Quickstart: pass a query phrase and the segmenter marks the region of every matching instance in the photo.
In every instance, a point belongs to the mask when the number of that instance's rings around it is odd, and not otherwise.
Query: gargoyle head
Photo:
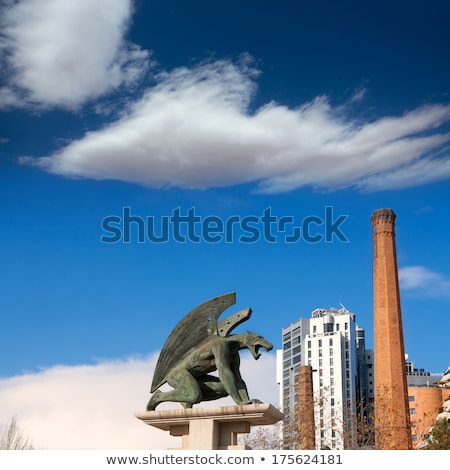
[[[245,334],[244,344],[244,348],[248,348],[256,361],[262,354],[258,351],[262,348],[267,351],[273,350],[273,345],[263,337],[249,331]]]

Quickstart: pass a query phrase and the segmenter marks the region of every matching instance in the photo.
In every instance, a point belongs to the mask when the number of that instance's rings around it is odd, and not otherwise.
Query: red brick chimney
[[[375,443],[376,449],[411,449],[411,438],[403,334],[395,240],[395,224],[396,214],[390,209],[378,209],[372,214],[371,219],[373,229],[374,251],[374,270],[373,274],[374,290],[374,343]]]

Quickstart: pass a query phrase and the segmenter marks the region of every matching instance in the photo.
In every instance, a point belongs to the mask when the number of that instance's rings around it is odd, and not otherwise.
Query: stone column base
[[[162,430],[169,431],[172,436],[182,436],[182,450],[219,450],[244,449],[248,447],[237,444],[237,434],[249,434],[251,426],[266,425],[271,425],[283,419],[283,414],[270,404],[257,404],[216,407],[200,407],[188,409],[177,409],[154,411],[136,412],[135,416],[147,424]]]

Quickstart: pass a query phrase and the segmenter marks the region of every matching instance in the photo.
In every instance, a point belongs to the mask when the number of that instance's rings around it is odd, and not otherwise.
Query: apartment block
[[[317,449],[343,449],[357,446],[359,429],[358,420],[365,420],[373,394],[373,389],[368,382],[373,382],[373,364],[369,359],[374,356],[365,349],[364,330],[357,325],[354,314],[342,306],[339,310],[318,308],[313,311],[310,318],[301,318],[282,330],[282,352],[279,356],[278,373],[283,411],[287,417],[287,423],[285,427],[284,443],[286,448],[295,448],[299,440],[295,423],[302,417],[297,417],[299,366],[308,365],[312,367],[313,396],[315,429],[313,430]]]

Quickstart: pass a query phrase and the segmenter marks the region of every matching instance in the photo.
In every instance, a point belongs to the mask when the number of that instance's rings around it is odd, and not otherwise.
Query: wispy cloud
[[[450,105],[429,105],[410,110],[401,116],[384,116],[369,122],[355,117],[354,106],[360,107],[366,91],[363,87],[357,89],[345,105],[333,107],[324,95],[293,108],[270,102],[255,111],[251,107],[258,75],[245,54],[239,62],[220,60],[160,73],[153,85],[125,110],[119,119],[68,144],[55,153],[38,158],[26,157],[21,160],[62,176],[120,180],[157,188],[174,186],[200,189],[254,182],[259,192],[276,193],[289,191],[305,186],[329,190],[352,187],[364,191],[405,188],[450,178],[449,133],[442,132],[441,126],[450,122]],[[7,2],[1,22],[3,33],[0,42],[4,69],[10,73],[8,84],[0,90],[0,106],[36,106],[75,108],[107,93],[137,82],[149,67],[149,52],[127,42],[125,36],[133,11],[132,0],[95,0],[74,2],[70,0],[25,0],[21,2]],[[97,101],[96,108],[104,112],[108,105]]]
[[[149,52],[125,41],[124,36],[133,11],[132,0],[120,0],[112,2],[108,0],[82,0],[74,2],[70,0],[25,0],[20,2],[4,1],[0,25],[2,29],[0,49],[3,80],[8,84],[0,89],[0,107],[27,106],[51,106],[75,108],[88,100],[102,95],[122,85],[130,85],[140,78],[148,66]]]
[[[367,90],[366,88],[361,86],[353,92],[352,96],[350,98],[350,103],[358,103],[364,101],[364,99],[366,95]]]
[[[450,279],[444,275],[433,271],[423,266],[407,266],[399,269],[399,281],[402,289],[406,291],[412,291],[423,296],[442,297],[450,297]]]
[[[386,117],[364,124],[346,119],[342,112],[333,108],[325,97],[320,97],[295,109],[270,103],[250,115],[249,107],[256,85],[248,67],[244,69],[228,61],[218,61],[193,68],[180,68],[162,76],[158,85],[151,89],[118,121],[97,132],[91,132],[52,155],[43,158],[23,160],[36,164],[49,171],[60,175],[104,179],[122,180],[157,188],[174,186],[200,189],[252,182],[258,183],[259,191],[273,193],[289,191],[306,185],[328,189],[351,187],[368,190],[413,186],[450,177],[450,159],[448,153],[437,155],[450,140],[450,134],[440,133],[437,128],[450,120],[450,106],[432,105],[421,107],[398,117]]]
[[[154,354],[146,358],[132,358],[120,361],[107,361],[92,365],[68,366],[56,366],[37,372],[9,378],[0,379],[0,423],[6,423],[15,415],[23,432],[32,442],[36,448],[47,449],[164,449],[181,445],[178,438],[171,437],[165,432],[146,425],[134,417],[134,412],[144,410],[149,397],[149,387],[158,355]],[[260,399],[277,405],[278,388],[275,382],[275,357],[270,354],[264,354],[256,365],[252,357],[245,355],[242,362],[242,372],[250,391]],[[229,399],[223,399],[213,404],[230,404]],[[164,407],[179,407],[180,405],[172,403]]]

